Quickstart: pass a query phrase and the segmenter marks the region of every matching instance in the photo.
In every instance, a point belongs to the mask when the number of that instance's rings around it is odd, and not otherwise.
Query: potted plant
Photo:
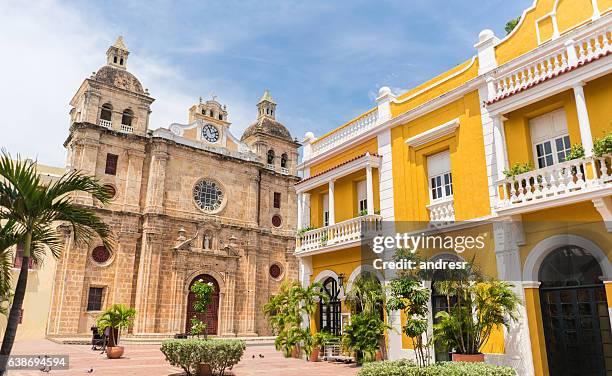
[[[336,337],[328,332],[322,331],[318,332],[311,336],[309,341],[305,341],[304,349],[308,356],[309,361],[314,362],[318,362],[322,347],[329,341]]]
[[[341,340],[343,347],[357,353],[358,362],[369,362],[375,360],[377,351],[380,351],[380,345],[384,338],[384,334],[387,329],[392,329],[378,315],[362,312],[352,316],[350,324],[346,326]],[[359,359],[359,354],[363,355],[363,359]]]
[[[440,321],[434,325],[434,338],[444,344],[447,348],[455,350],[452,356],[452,361],[484,362],[484,355],[479,351],[487,342],[493,330],[503,327],[509,328],[511,322],[517,320],[519,312],[520,300],[508,282],[493,280],[461,278],[451,280],[435,282],[437,291],[443,294],[456,299],[456,303],[446,311],[439,312],[436,316]]]
[[[105,311],[98,317],[96,326],[102,335],[108,327],[108,341],[106,351],[108,358],[113,359],[120,358],[124,352],[124,348],[118,345],[120,336],[122,331],[132,326],[136,312],[134,308],[130,308],[121,304],[115,304]]]

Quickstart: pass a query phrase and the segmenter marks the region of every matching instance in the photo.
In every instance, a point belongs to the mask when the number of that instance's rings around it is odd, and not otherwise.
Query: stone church
[[[207,334],[223,336],[253,336],[270,334],[261,308],[285,278],[298,279],[297,261],[293,255],[296,226],[296,197],[293,186],[298,179],[296,172],[299,144],[276,118],[276,104],[267,90],[257,104],[256,119],[239,138],[232,134],[227,108],[214,98],[194,104],[188,110],[188,121],[152,130],[149,123],[153,98],[136,77],[127,70],[129,52],[120,36],[107,51],[107,63],[83,82],[70,102],[70,130],[64,145],[67,150],[67,167],[98,177],[113,197],[111,204],[103,207],[90,196],[82,194],[75,198],[81,204],[94,209],[113,230],[117,246],[109,250],[100,243],[87,245],[73,243],[69,233],[65,234],[65,248],[57,266],[47,332],[48,336],[64,336],[89,332],[101,310],[115,303],[125,304],[138,310],[132,331],[134,335],[168,335],[188,332],[194,315],[190,285],[199,278],[214,284],[215,292],[208,313],[199,316],[207,325]]]

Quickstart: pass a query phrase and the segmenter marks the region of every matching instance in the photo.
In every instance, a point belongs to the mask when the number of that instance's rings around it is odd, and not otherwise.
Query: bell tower
[[[129,52],[124,43],[123,37],[119,36],[113,45],[109,47],[106,53],[107,57],[107,65],[109,65],[119,69],[126,70],[128,56]]]
[[[264,117],[267,117],[273,120],[275,119],[276,104],[272,98],[268,89],[264,93],[257,105],[258,109],[258,120]]]

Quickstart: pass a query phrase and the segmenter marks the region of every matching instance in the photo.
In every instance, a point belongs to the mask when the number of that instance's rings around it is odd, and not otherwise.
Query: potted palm
[[[328,332],[321,331],[323,332],[318,332],[311,336],[305,337],[304,346],[304,350],[308,356],[308,360],[312,362],[318,362],[322,347],[329,341],[335,337],[334,335]]]
[[[436,316],[440,321],[434,325],[434,338],[446,346],[455,350],[452,355],[452,361],[484,362],[484,355],[479,351],[487,343],[493,330],[502,327],[509,328],[511,322],[518,319],[520,300],[508,282],[493,280],[453,280],[436,282],[436,289],[441,293],[456,299],[456,303],[446,311],[439,312]]]
[[[124,348],[118,345],[121,332],[126,329],[132,326],[136,312],[134,308],[130,308],[121,304],[114,304],[114,305],[102,313],[97,320],[97,326],[100,333],[104,333],[108,328],[108,342],[106,350],[107,357],[111,359],[116,359],[121,357],[124,352]]]

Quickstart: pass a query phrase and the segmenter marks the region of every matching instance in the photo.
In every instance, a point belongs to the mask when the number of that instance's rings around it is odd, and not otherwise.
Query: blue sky
[[[200,96],[207,97],[214,91],[220,102],[227,104],[234,134],[238,135],[256,118],[255,103],[267,87],[278,103],[277,117],[300,139],[307,130],[320,135],[374,106],[373,100],[379,87],[385,85],[397,92],[402,92],[468,59],[476,53],[473,46],[481,29],[490,28],[501,38],[505,23],[531,5],[532,0],[444,1],[227,1],[145,1],[67,2],[59,1],[19,2],[9,0],[0,4],[0,47],[14,58],[0,60],[0,110],[4,114],[0,126],[3,136],[0,146],[49,164],[64,165],[64,151],[62,144],[68,133],[68,102],[84,78],[104,64],[106,48],[121,34],[131,52],[128,67],[157,100],[152,107],[151,128],[166,127],[172,122],[187,122],[187,110]]]

